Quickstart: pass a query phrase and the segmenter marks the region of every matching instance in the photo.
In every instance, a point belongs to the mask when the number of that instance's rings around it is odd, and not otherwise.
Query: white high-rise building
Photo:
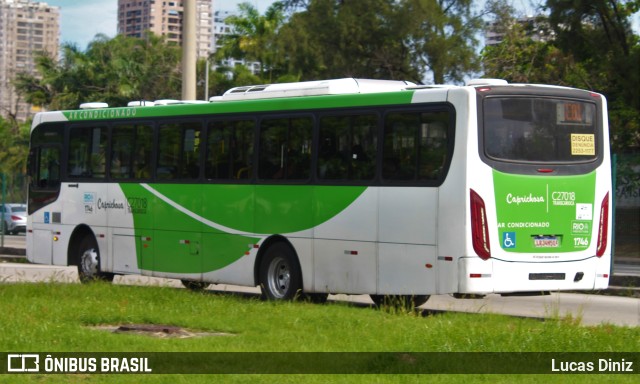
[[[221,48],[221,40],[223,36],[234,33],[233,26],[227,24],[225,20],[230,16],[236,15],[235,12],[227,10],[214,10],[213,35],[213,52]],[[254,74],[258,74],[260,71],[260,62],[246,62],[246,60],[230,58],[220,63],[216,63],[215,67],[224,66],[232,68],[237,65],[244,65]]]

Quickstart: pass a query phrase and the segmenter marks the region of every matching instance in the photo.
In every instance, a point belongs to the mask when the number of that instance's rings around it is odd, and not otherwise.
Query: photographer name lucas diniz
[[[568,361],[556,360],[555,358],[551,360],[551,370],[554,372],[602,372],[610,373],[619,372],[625,373],[623,372],[631,373],[635,372],[634,362],[624,360],[626,359],[615,360],[610,358],[606,359],[602,358],[592,361]]]

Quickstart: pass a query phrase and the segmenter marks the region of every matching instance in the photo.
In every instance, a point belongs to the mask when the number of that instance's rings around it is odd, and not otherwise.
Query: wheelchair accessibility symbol
[[[516,233],[514,232],[504,232],[502,238],[502,247],[506,249],[507,248],[515,248],[516,246]]]

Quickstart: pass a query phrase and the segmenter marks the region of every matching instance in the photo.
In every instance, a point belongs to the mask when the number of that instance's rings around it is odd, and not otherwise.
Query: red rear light
[[[601,206],[599,224],[596,255],[598,257],[602,257],[606,250],[608,238],[608,222],[609,200],[609,194],[608,192],[602,202]]]
[[[18,221],[22,220],[22,218],[17,216],[12,215],[11,218],[14,221]]]
[[[491,256],[488,227],[485,204],[483,200],[472,188],[470,191],[471,213],[472,242],[474,250],[481,259],[486,260],[490,258]]]

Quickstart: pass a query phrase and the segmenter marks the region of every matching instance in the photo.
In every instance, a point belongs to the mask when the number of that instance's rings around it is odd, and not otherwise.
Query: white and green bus
[[[81,281],[131,274],[180,279],[187,287],[202,288],[212,283],[261,287],[264,298],[290,299],[301,293],[322,300],[330,293],[369,294],[378,303],[383,296],[414,297],[419,305],[433,294],[478,295],[491,293],[520,294],[607,288],[611,264],[611,177],[606,99],[598,93],[562,87],[514,84],[492,79],[472,80],[465,86],[421,86],[399,81],[342,79],[234,88],[206,103],[175,102],[137,103],[115,109],[94,102],[79,110],[38,113],[33,123],[30,146],[27,251],[29,262],[56,265],[77,265]]]

